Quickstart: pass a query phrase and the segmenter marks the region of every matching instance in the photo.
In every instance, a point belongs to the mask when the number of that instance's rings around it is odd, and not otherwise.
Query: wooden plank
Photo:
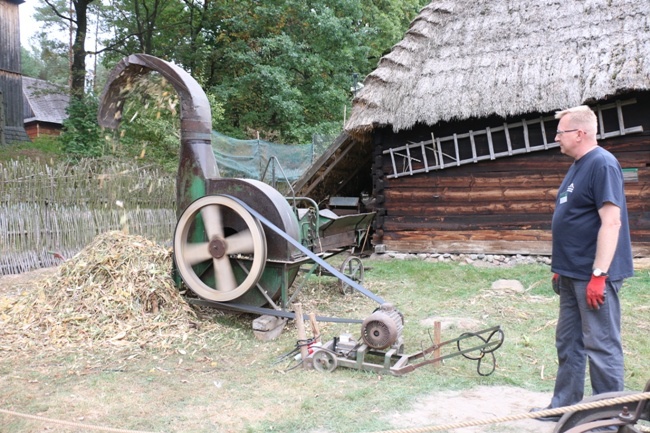
[[[551,230],[475,230],[471,231],[459,230],[438,231],[428,230],[421,230],[418,231],[385,232],[384,236],[386,241],[394,240],[405,241],[442,240],[462,240],[466,241],[489,240],[524,241],[551,240]]]
[[[418,203],[427,201],[432,202],[454,201],[465,202],[481,201],[488,202],[519,200],[532,201],[554,200],[557,192],[557,188],[536,188],[532,187],[524,188],[504,188],[500,189],[490,188],[480,188],[478,187],[474,189],[458,188],[447,188],[430,191],[413,190],[405,191],[398,189],[385,190],[386,201],[392,200],[412,202],[408,204],[417,205]]]
[[[495,240],[466,240],[462,239],[454,240],[433,240],[402,241],[396,240],[388,240],[384,242],[387,251],[392,251],[410,253],[419,252],[460,254],[483,253],[487,251],[491,254],[514,255],[518,254],[527,255],[536,255],[551,256],[551,242],[542,240],[538,241],[521,241],[513,240],[509,241]],[[650,257],[650,242],[637,242],[632,244],[633,253],[635,257]]]
[[[435,161],[435,166],[432,168],[439,168],[439,162],[438,155],[436,149],[436,143],[433,131],[431,134],[432,140],[431,145],[432,143],[432,149]]]
[[[423,159],[423,161],[425,168],[425,172],[428,172],[429,170],[428,157],[427,159],[426,152],[426,147],[424,143],[425,142],[420,142],[420,147]]]
[[[621,135],[625,134],[625,129],[623,115],[622,109],[622,105],[620,100],[617,100],[616,103],[617,116],[619,125],[619,131]]]
[[[598,105],[597,104],[596,108],[598,120],[599,134],[598,138],[601,139],[605,138],[604,123],[603,119],[602,108]]]
[[[493,160],[495,159],[494,147],[493,146],[492,135],[489,127],[487,127],[486,130],[486,134],[487,136],[490,159]]]
[[[406,149],[407,153],[407,159],[408,165],[409,171],[408,169],[408,174],[411,175],[413,174],[412,165],[412,160],[410,152],[411,147],[407,147]]]
[[[528,125],[525,119],[523,119],[522,122],[523,131],[524,135],[524,142],[526,151],[529,152],[531,151],[531,145],[529,139]]]
[[[542,136],[543,142],[543,146],[545,150],[548,150],[549,146],[546,135],[544,119],[542,118],[540,118],[540,123]]]
[[[461,174],[457,175],[453,175],[452,171],[444,172],[439,175],[431,176],[419,176],[407,177],[393,180],[386,185],[386,189],[399,189],[406,190],[415,188],[418,189],[429,189],[439,187],[480,188],[509,187],[517,187],[532,186],[558,188],[564,178],[565,172],[560,170],[550,173],[514,171],[507,176],[500,172],[494,172],[478,173],[474,176]],[[643,179],[643,172],[650,174],[650,168],[645,170],[639,170],[639,179]]]
[[[507,123],[504,123],[503,128],[504,126],[504,131],[506,139],[506,141],[508,152],[508,156],[512,156],[513,154],[512,144],[511,142],[510,135]]]
[[[390,201],[387,205],[390,210],[391,218],[398,218],[403,217],[415,220],[420,217],[443,218],[455,217],[468,219],[475,218],[484,218],[488,215],[495,215],[500,218],[502,223],[506,224],[507,222],[503,220],[504,216],[510,218],[514,221],[523,218],[528,214],[546,214],[549,221],[554,208],[554,200],[546,201],[525,201],[513,203],[500,203],[484,202],[468,204],[464,204],[462,201],[452,204],[448,202],[442,203],[425,203],[414,205],[410,202],[397,203]]]
[[[426,226],[418,222],[425,218],[409,218],[405,221],[400,221],[394,217],[385,219],[382,227],[386,231],[392,233],[400,233],[404,235],[408,233],[421,232],[424,226],[428,229],[429,233],[436,232],[436,235],[458,231],[464,231],[468,232],[473,231],[492,230],[501,232],[511,230],[520,230],[529,232],[536,230],[549,230],[551,225],[552,213],[548,213],[541,215],[536,214],[529,218],[522,215],[504,222],[504,215],[491,214],[489,219],[484,215],[480,215],[475,218],[467,216],[463,218],[451,216],[445,216],[438,221],[426,220]]]
[[[474,137],[474,133],[471,129],[469,132],[469,136],[471,144],[472,154],[472,160],[473,164],[478,162],[477,156],[476,145]]]

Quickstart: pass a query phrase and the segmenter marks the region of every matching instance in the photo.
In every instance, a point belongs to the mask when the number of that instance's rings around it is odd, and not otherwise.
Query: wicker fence
[[[100,233],[111,230],[126,230],[130,233],[142,235],[157,242],[165,243],[171,240],[176,220],[175,211],[175,177],[155,169],[111,161],[86,160],[80,162],[54,165],[30,161],[13,161],[0,164],[0,275],[19,273],[60,263],[60,257],[70,257],[78,252]]]

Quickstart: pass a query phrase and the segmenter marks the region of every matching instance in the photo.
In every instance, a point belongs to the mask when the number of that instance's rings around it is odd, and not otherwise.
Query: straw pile
[[[89,349],[95,347],[114,347],[164,349],[173,346],[192,344],[188,337],[197,330],[200,318],[181,296],[170,275],[171,267],[170,251],[142,237],[129,235],[116,230],[101,235],[74,257],[63,264],[54,278],[17,297],[0,298],[0,350],[14,351],[39,350]],[[202,330],[203,334],[212,333],[216,325],[205,324]],[[203,344],[199,339],[193,338],[194,343]]]

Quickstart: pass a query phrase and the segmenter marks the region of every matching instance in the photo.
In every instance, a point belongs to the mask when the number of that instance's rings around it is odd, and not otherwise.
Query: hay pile
[[[200,320],[195,312],[181,296],[170,275],[172,261],[170,251],[142,237],[113,231],[98,236],[77,255],[64,263],[55,277],[16,298],[0,298],[0,350],[54,350],[102,347],[112,347],[165,349],[175,345],[190,344],[189,335],[196,332]],[[213,332],[216,325],[202,323],[201,333]],[[204,344],[194,339],[194,343]]]

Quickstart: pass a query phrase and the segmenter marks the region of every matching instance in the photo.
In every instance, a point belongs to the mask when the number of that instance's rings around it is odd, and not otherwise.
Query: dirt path
[[[518,415],[528,412],[531,407],[545,407],[548,403],[551,396],[547,393],[537,393],[513,387],[481,387],[470,390],[436,392],[416,403],[411,410],[404,412],[398,412],[388,415],[386,419],[394,429],[409,428],[476,421]],[[543,422],[535,420],[526,419],[517,421],[479,426],[468,427],[450,430],[457,433],[513,432],[526,433],[551,433],[556,424],[551,422]]]

